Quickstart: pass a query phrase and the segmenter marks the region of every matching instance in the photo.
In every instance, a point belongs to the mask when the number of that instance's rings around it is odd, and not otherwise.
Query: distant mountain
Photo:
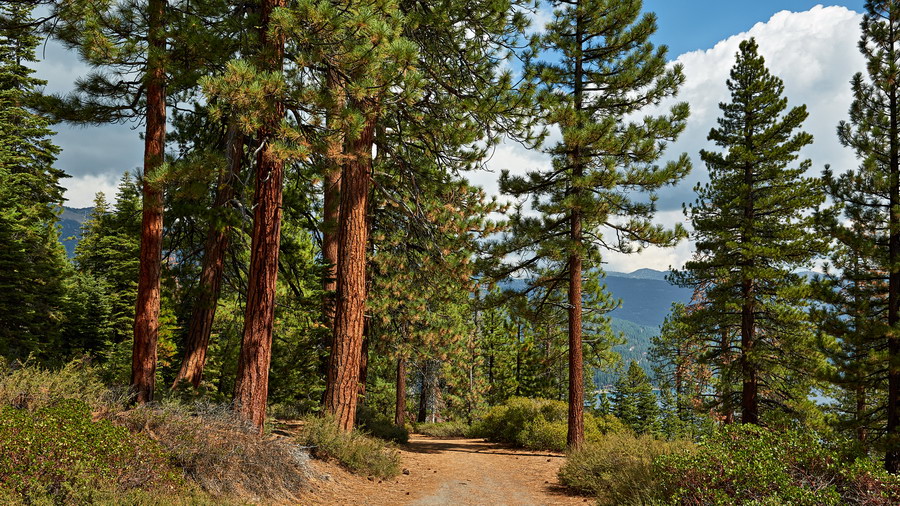
[[[609,271],[606,275],[623,278],[640,279],[651,279],[664,281],[666,276],[668,275],[668,271],[659,271],[647,268],[642,268],[629,273],[624,273],[613,271]]]
[[[64,206],[59,222],[61,228],[60,239],[66,250],[67,254],[70,258],[74,257],[75,248],[81,237],[81,226],[87,219],[93,209],[92,207],[84,208],[70,208]]]
[[[633,273],[622,276],[617,273],[609,273],[605,280],[606,287],[612,295],[622,301],[621,307],[611,312],[610,316],[633,322],[640,325],[657,327],[661,325],[664,319],[669,312],[673,302],[689,303],[693,290],[672,285],[664,278],[667,273],[646,269],[642,269]]]

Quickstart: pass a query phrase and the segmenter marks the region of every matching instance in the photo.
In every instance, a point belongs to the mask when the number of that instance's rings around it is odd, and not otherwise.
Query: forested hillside
[[[33,0],[0,3],[0,503],[75,504],[118,502],[141,504],[320,503],[329,492],[308,456],[392,488],[401,474],[447,492],[446,503],[489,504],[504,497],[418,479],[453,458],[417,460],[417,456],[479,453],[458,448],[531,448],[529,467],[555,462],[559,482],[530,492],[537,502],[584,492],[607,504],[900,504],[900,54],[900,2],[866,1],[858,48],[868,65],[848,81],[852,104],[834,139],[816,139],[807,131],[810,112],[773,68],[761,41],[749,35],[729,40],[728,67],[702,148],[688,154],[677,146],[695,118],[685,96],[697,97],[683,65],[702,53],[676,61],[656,38],[658,19],[640,0],[447,0],[435,3],[400,0]],[[67,177],[53,128],[139,129],[141,166],[82,209],[64,207]],[[60,75],[58,88],[35,76],[34,64],[47,40],[80,65],[84,75]],[[818,168],[806,155],[815,142],[838,143],[854,155],[858,167]],[[508,145],[529,162],[499,169],[493,187],[472,184]],[[604,272],[608,265],[638,265],[647,259],[680,258],[668,271]],[[499,453],[484,454],[516,471],[513,487],[551,467],[523,469]]]

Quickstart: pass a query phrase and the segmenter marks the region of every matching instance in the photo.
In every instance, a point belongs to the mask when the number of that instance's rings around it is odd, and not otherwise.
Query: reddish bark
[[[404,356],[398,357],[396,375],[396,393],[395,416],[395,424],[402,427],[405,423],[406,415],[406,360]]]
[[[160,284],[163,231],[163,192],[158,172],[163,167],[166,126],[165,86],[166,82],[163,53],[165,49],[164,17],[166,5],[165,0],[150,0],[148,5],[149,21],[147,78],[146,87],[146,117],[142,217],[139,262],[139,273],[135,311],[131,385],[138,404],[152,401],[155,387],[155,377],[160,307]]]
[[[582,333],[582,260],[579,254],[571,254],[569,260],[569,307],[568,311],[569,355],[568,423],[567,442],[568,449],[576,449],[584,443],[584,399]],[[581,234],[581,222],[578,213],[573,213],[572,227],[572,236],[580,238]]]
[[[333,343],[329,361],[329,372],[325,395],[325,410],[334,416],[339,426],[346,431],[353,429],[359,390],[359,378],[363,336],[366,289],[366,252],[368,241],[368,227],[367,218],[369,191],[371,183],[371,156],[374,138],[375,115],[369,114],[365,125],[356,138],[347,140],[345,154],[347,159],[342,168],[341,182],[339,230],[339,256],[337,268],[337,295],[336,299]],[[358,107],[362,112],[366,112],[366,107]]]
[[[568,299],[569,376],[567,446],[570,450],[579,448],[584,443],[584,422],[583,418],[584,402],[583,367],[582,332],[582,278],[583,260],[579,251],[583,238],[581,211],[577,207],[571,210],[570,223],[570,239],[575,248],[570,253],[568,261],[568,272],[569,276]],[[580,112],[583,108],[583,57],[579,54],[575,61],[574,92],[575,109]],[[580,180],[583,176],[584,164],[579,147],[576,145],[573,155],[572,192],[577,203]],[[583,43],[583,32],[581,16],[576,20],[576,43],[580,48]]]
[[[258,152],[254,203],[255,209],[251,245],[251,258],[248,282],[248,292],[242,343],[235,386],[234,398],[235,410],[262,432],[265,419],[271,351],[281,226],[282,204],[283,161],[278,158],[272,146],[279,124],[284,115],[284,104],[276,98],[271,113],[258,133],[260,142],[267,143]],[[284,52],[284,38],[281,33],[272,38],[268,32],[270,18],[274,9],[284,6],[285,0],[264,0],[262,4],[261,21],[262,42],[265,56],[261,58],[263,67],[270,71],[281,71]]]
[[[330,68],[326,74],[327,86],[334,96],[334,103],[328,111],[326,120],[329,133],[326,142],[323,206],[323,217],[322,232],[323,236],[322,251],[325,268],[323,275],[323,288],[325,292],[323,299],[323,322],[330,332],[324,333],[321,344],[327,354],[320,364],[320,371],[326,378],[326,385],[332,383],[331,370],[328,363],[332,345],[334,326],[336,279],[336,271],[338,260],[338,238],[337,229],[339,224],[340,206],[340,188],[341,168],[343,157],[343,137],[338,117],[344,106],[344,98],[337,72]]]
[[[338,260],[338,238],[337,229],[339,221],[340,205],[340,181],[343,152],[343,137],[340,126],[339,116],[344,106],[343,91],[340,86],[338,74],[332,69],[327,72],[327,86],[334,96],[333,106],[329,109],[326,121],[329,133],[326,143],[323,214],[323,258],[326,265],[323,282],[324,289],[327,293],[323,306],[324,319],[328,325],[332,325],[334,314],[334,297],[333,293],[336,289],[336,268]]]
[[[201,381],[220,291],[231,227],[224,215],[235,195],[235,183],[239,178],[242,162],[244,137],[237,126],[233,124],[229,128],[227,142],[227,169],[220,173],[217,192],[213,205],[213,218],[209,228],[205,244],[199,290],[192,313],[187,337],[185,355],[180,370],[171,388],[175,388],[182,382],[188,382],[195,388],[199,387]]]

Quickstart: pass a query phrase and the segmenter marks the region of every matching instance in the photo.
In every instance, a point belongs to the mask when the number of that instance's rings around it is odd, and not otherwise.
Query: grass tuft
[[[400,473],[400,453],[389,443],[355,430],[349,433],[342,431],[331,417],[310,416],[305,418],[305,422],[297,437],[311,448],[313,455],[320,459],[335,460],[353,473],[374,476],[380,478],[390,478]]]

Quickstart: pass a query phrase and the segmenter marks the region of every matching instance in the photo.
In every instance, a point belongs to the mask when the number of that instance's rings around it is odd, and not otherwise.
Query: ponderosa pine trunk
[[[235,184],[239,179],[243,156],[244,136],[236,124],[231,124],[228,131],[226,143],[226,169],[220,173],[216,195],[213,205],[213,215],[206,238],[198,293],[191,316],[183,361],[172,387],[176,388],[183,382],[189,382],[194,388],[198,388],[202,379],[210,337],[219,298],[227,248],[231,231],[231,224],[224,214],[235,196]]]
[[[335,69],[330,69],[326,72],[327,86],[333,97],[333,103],[327,112],[326,123],[328,134],[326,141],[325,166],[323,189],[322,253],[325,267],[323,274],[323,289],[325,293],[322,304],[323,322],[329,331],[323,334],[321,346],[327,352],[320,365],[320,371],[326,378],[326,385],[331,383],[330,372],[328,364],[332,343],[334,329],[333,325],[335,312],[336,272],[338,260],[338,231],[340,208],[340,184],[343,155],[343,136],[339,116],[344,106],[343,90],[340,85],[340,78]]]
[[[364,126],[355,139],[347,139],[345,153],[346,160],[342,167],[338,241],[337,286],[335,310],[334,332],[325,397],[325,410],[334,416],[339,426],[346,431],[353,430],[359,390],[359,377],[365,315],[366,281],[366,253],[368,242],[368,203],[371,181],[371,168],[376,118],[364,104],[355,104],[362,113],[369,112]]]
[[[397,359],[396,378],[396,392],[395,415],[394,424],[401,427],[405,425],[406,411],[406,359],[402,355]]]
[[[584,398],[583,373],[582,329],[582,260],[579,254],[571,254],[569,260],[569,316],[568,321],[569,343],[569,370],[567,447],[571,449],[578,449],[584,443],[584,425],[583,420]],[[579,213],[573,213],[571,226],[573,241],[581,236],[581,223]]]
[[[159,171],[163,168],[166,128],[166,79],[164,54],[166,50],[165,20],[166,0],[148,0],[148,45],[146,91],[146,117],[141,234],[139,261],[139,273],[134,323],[131,386],[138,404],[152,401],[155,387],[160,306],[160,282],[162,257],[163,225],[163,189]]]
[[[584,423],[583,419],[584,399],[582,333],[582,278],[583,260],[579,249],[583,239],[581,212],[577,202],[580,191],[580,180],[583,176],[583,162],[580,150],[577,144],[572,158],[572,194],[576,203],[570,214],[570,241],[573,246],[568,259],[569,286],[568,291],[568,329],[569,351],[568,355],[569,369],[567,448],[578,449],[584,443]],[[583,57],[579,51],[575,61],[574,90],[575,114],[581,114],[583,106]],[[576,21],[576,47],[581,47],[583,43],[581,13]],[[582,126],[579,118],[578,128]]]
[[[255,207],[251,243],[251,259],[248,280],[248,290],[242,341],[234,393],[235,410],[262,432],[265,419],[275,303],[281,226],[282,204],[283,161],[276,154],[273,145],[285,109],[282,101],[276,97],[269,114],[259,131],[258,139],[263,144],[258,151],[254,200]],[[264,0],[262,4],[260,29],[263,50],[260,63],[265,70],[277,72],[282,69],[284,50],[283,34],[270,35],[270,20],[274,9],[283,7],[285,0]]]

